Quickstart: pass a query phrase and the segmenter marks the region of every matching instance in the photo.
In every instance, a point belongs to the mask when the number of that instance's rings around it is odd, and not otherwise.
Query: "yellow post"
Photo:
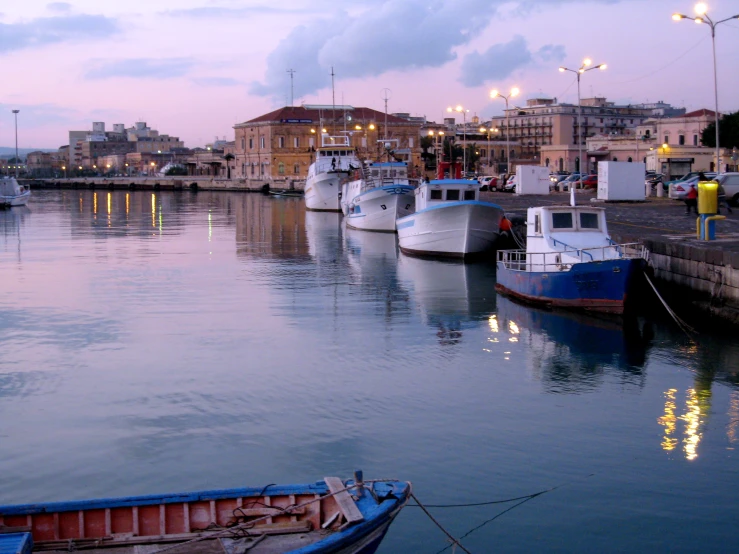
[[[718,211],[718,181],[700,181],[698,184],[698,214],[716,214]]]

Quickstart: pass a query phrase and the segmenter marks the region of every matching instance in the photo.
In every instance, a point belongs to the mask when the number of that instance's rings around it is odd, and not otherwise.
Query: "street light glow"
[[[375,129],[375,125],[374,124],[370,124],[369,127],[370,130],[374,130]]]
[[[495,98],[499,96],[499,91],[496,89],[492,89],[490,93],[490,98]]]
[[[704,15],[707,11],[707,6],[705,3],[701,2],[697,4],[696,3],[694,10],[697,15]]]
[[[511,97],[515,97],[516,96],[520,93],[520,89],[517,87],[513,87],[511,90],[510,95]]]
[[[601,64],[597,67],[599,67],[599,69],[604,70],[607,68],[607,64]]]
[[[696,18],[694,20],[696,24],[700,24],[704,22],[703,21],[700,17]]]
[[[683,19],[684,16],[678,13],[676,13],[672,15],[672,19],[675,21],[679,21]]]
[[[567,70],[562,66],[560,66],[559,69],[560,72],[564,72]]]
[[[592,60],[589,58],[585,58],[583,62],[583,66],[586,67],[591,65],[592,64]]]

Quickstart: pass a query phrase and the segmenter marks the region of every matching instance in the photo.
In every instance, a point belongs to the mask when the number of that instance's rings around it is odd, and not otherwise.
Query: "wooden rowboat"
[[[81,549],[92,554],[153,554],[163,552],[174,554],[272,554],[288,552],[298,554],[370,554],[375,552],[393,520],[406,503],[411,493],[411,483],[387,480],[362,481],[361,472],[356,472],[354,480],[345,481],[333,476],[309,485],[268,485],[262,488],[247,488],[38,504],[0,506],[0,552],[27,554],[34,552],[67,552]]]

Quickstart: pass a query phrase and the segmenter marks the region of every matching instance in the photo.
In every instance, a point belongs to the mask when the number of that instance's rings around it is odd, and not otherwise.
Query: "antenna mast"
[[[391,90],[387,88],[383,88],[383,94],[385,110],[385,119],[384,132],[384,136],[383,140],[387,140],[387,124],[388,126],[387,119],[387,104],[390,97]]]
[[[331,67],[332,89],[332,119],[335,127],[335,94],[334,79],[335,75],[333,66]]]
[[[290,74],[291,86],[291,99],[290,106],[293,107],[294,105],[294,88],[293,83],[294,75],[297,71],[293,69],[288,69],[286,72]]]

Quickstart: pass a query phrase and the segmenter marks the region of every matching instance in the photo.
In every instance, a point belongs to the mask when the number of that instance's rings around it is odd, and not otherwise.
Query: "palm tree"
[[[235,159],[235,157],[232,153],[227,153],[224,157],[225,162],[226,160],[227,172],[227,177],[230,181],[231,177],[231,169],[230,162]]]

